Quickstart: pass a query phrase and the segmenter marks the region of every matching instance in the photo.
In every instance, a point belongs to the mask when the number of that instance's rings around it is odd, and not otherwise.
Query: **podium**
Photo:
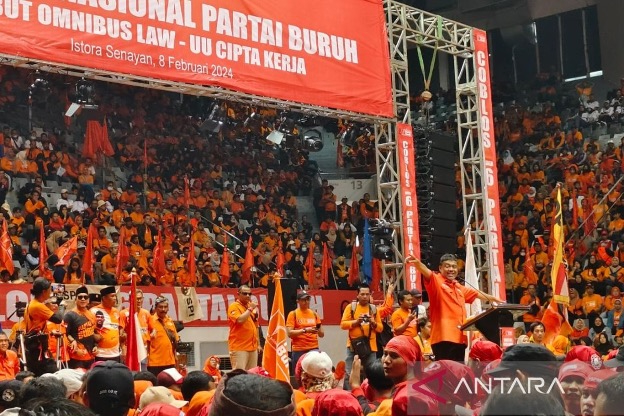
[[[512,304],[503,304],[494,306],[468,320],[459,328],[464,331],[480,331],[486,339],[500,346],[500,328],[505,327],[513,327],[517,318],[530,310],[530,306],[526,305]]]

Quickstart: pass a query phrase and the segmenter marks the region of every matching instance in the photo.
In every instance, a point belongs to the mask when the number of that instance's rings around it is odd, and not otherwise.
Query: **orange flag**
[[[39,252],[39,272],[40,276],[45,276],[46,272],[46,268],[45,264],[48,258],[48,253],[46,241],[45,232],[43,225],[40,227]]]
[[[116,279],[119,279],[121,277],[124,267],[125,269],[126,264],[130,258],[129,248],[126,244],[123,231],[120,236],[118,248],[117,259],[116,258],[117,263],[116,268]]]
[[[82,268],[85,274],[93,278],[93,265],[95,261],[93,245],[93,240],[97,234],[97,230],[95,226],[91,224],[88,230],[86,247],[83,262]]]
[[[219,272],[221,279],[222,284],[225,288],[229,282],[231,275],[230,271],[229,258],[229,254],[228,249],[224,246],[223,254],[221,260]]]
[[[251,270],[254,265],[254,260],[252,246],[252,239],[250,236],[248,239],[245,257],[242,267],[242,272],[241,285],[249,282],[251,278]]]
[[[13,255],[12,244],[11,239],[8,233],[7,226],[7,222],[5,219],[2,226],[2,236],[0,242],[0,266],[9,271],[11,275],[14,273]]]
[[[331,267],[331,260],[329,255],[329,251],[326,243],[323,243],[323,254],[321,266],[321,278],[323,282],[325,287],[329,287],[329,270]]]
[[[57,264],[68,265],[71,258],[77,251],[77,245],[78,237],[74,236],[62,245],[56,250],[54,254],[58,255],[59,261]]]
[[[374,258],[373,257],[372,264],[372,277],[370,287],[371,292],[374,291],[378,291],[380,287],[380,284],[382,276],[381,264],[381,260]]]
[[[189,179],[186,177],[184,177],[184,187],[185,185],[184,192],[184,201],[186,209],[188,210],[189,208],[191,196],[190,197]]]
[[[282,297],[281,278],[274,279],[275,291],[271,312],[263,355],[262,365],[269,373],[275,379],[287,382],[290,382],[289,371],[289,365],[286,328],[285,323],[283,298]]]
[[[359,263],[357,257],[359,246],[359,241],[356,235],[356,240],[353,246],[352,251],[352,255],[349,269],[348,280],[349,285],[352,286],[356,283],[360,281],[360,274]]]
[[[277,272],[278,272],[280,276],[284,276],[284,272],[283,268],[285,263],[282,242],[280,238],[278,250],[275,261],[276,263]]]

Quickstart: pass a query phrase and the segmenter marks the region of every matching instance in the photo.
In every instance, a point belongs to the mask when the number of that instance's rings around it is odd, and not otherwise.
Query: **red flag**
[[[194,282],[198,281],[197,280],[196,270],[195,249],[194,241],[193,237],[194,231],[194,227],[191,226],[190,245],[188,264],[189,274]]]
[[[526,250],[525,260],[523,268],[525,278],[529,284],[537,284],[538,278],[537,274],[535,272],[535,266],[533,263],[533,259],[531,256],[531,250]]]
[[[74,236],[58,248],[55,252],[59,259],[59,262],[56,264],[68,265],[71,258],[77,251],[77,245],[78,237]]]
[[[118,247],[116,271],[116,279],[119,280],[122,275],[123,270],[127,263],[130,258],[129,248],[126,244],[125,237],[123,231],[120,236]]]
[[[287,338],[285,327],[284,307],[282,295],[281,278],[274,279],[275,285],[275,295],[273,301],[264,350],[263,355],[262,366],[268,371],[271,376],[277,380],[288,382],[290,381],[289,372]]]
[[[140,361],[138,357],[137,340],[135,320],[134,318],[136,313],[136,278],[137,276],[134,269],[130,275],[131,279],[131,284],[129,304],[129,310],[126,331],[127,336],[126,343],[127,347],[126,360],[126,366],[132,371],[140,371]],[[141,338],[138,339],[142,342]]]
[[[13,275],[14,271],[12,243],[7,228],[7,221],[4,219],[2,227],[2,235],[0,243],[0,266],[9,271],[10,275]]]
[[[229,254],[228,249],[224,246],[223,254],[222,256],[220,265],[219,274],[221,277],[221,281],[224,288],[228,284],[231,277],[229,261]]]
[[[88,230],[86,247],[84,256],[82,269],[86,275],[88,275],[93,279],[93,265],[95,262],[94,252],[93,245],[93,240],[97,234],[97,230],[95,226],[91,224]]]
[[[276,265],[277,271],[281,277],[285,274],[283,269],[285,262],[282,243],[281,239],[279,240],[279,244],[278,251],[276,257]]]
[[[46,269],[45,264],[48,258],[48,253],[45,234],[45,230],[43,224],[40,226],[39,253],[39,275],[43,277],[46,273]]]
[[[578,216],[578,202],[576,192],[574,192],[572,198],[572,216],[573,224],[572,224],[575,230],[577,229],[579,225]]]
[[[380,290],[379,289],[382,275],[381,264],[381,260],[374,258],[373,257],[372,264],[372,275],[370,287],[371,292]]]
[[[326,243],[323,243],[323,254],[321,266],[321,278],[323,282],[325,287],[329,287],[329,270],[331,267],[331,260],[329,255],[329,251]]]
[[[317,289],[316,273],[314,257],[314,251],[315,245],[312,241],[308,248],[308,255],[306,260],[305,267],[307,274],[307,278],[309,289]]]
[[[251,270],[254,265],[254,261],[252,245],[253,245],[251,236],[248,239],[245,257],[242,267],[242,275],[241,284],[245,284],[249,282],[251,278]]]
[[[359,246],[359,240],[357,236],[356,237],[355,244],[353,245],[352,252],[351,260],[349,269],[348,280],[349,285],[352,286],[356,283],[360,281],[360,274],[359,263],[357,257]]]
[[[153,264],[155,276],[158,279],[163,276],[166,272],[166,268],[164,252],[164,243],[160,227],[159,226],[158,233],[158,240],[156,243],[153,254],[154,257]]]
[[[186,176],[184,179],[184,187],[185,185],[184,192],[184,201],[187,211],[189,208],[191,196],[190,195],[189,180]]]

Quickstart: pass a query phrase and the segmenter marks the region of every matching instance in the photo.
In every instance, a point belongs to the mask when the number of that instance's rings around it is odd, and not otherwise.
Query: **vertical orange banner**
[[[420,244],[418,210],[416,188],[415,159],[412,127],[409,124],[397,123],[397,144],[399,151],[399,172],[401,192],[403,227],[402,233],[403,235],[403,253],[405,257],[410,256],[420,258]],[[407,290],[417,289],[421,290],[421,283],[418,278],[416,266],[410,263],[405,265],[405,272],[406,286]]]
[[[489,261],[490,267],[489,274],[492,290],[492,294],[500,299],[505,300],[504,264],[502,246],[499,191],[498,187],[497,162],[492,104],[492,93],[490,81],[490,75],[487,36],[485,31],[474,29],[476,85],[479,104],[479,134],[482,140],[483,164],[482,174],[486,181],[483,191],[487,199],[486,204],[485,220],[489,226],[489,232],[487,237],[489,250]]]
[[[281,278],[274,279],[275,288],[275,292],[269,320],[265,346],[264,349],[262,366],[270,373],[272,377],[278,380],[289,382],[289,363],[287,343],[287,336],[285,323],[283,297],[282,298]]]

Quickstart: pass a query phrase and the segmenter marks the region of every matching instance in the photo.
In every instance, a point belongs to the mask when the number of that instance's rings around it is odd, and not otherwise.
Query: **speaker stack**
[[[426,132],[416,139],[416,149],[417,189],[419,216],[421,244],[421,255],[423,262],[433,270],[437,270],[439,263],[439,258],[446,253],[455,254],[457,247],[456,239],[458,228],[458,211],[456,206],[457,192],[455,177],[455,163],[457,159],[455,148],[457,137],[437,132]]]

